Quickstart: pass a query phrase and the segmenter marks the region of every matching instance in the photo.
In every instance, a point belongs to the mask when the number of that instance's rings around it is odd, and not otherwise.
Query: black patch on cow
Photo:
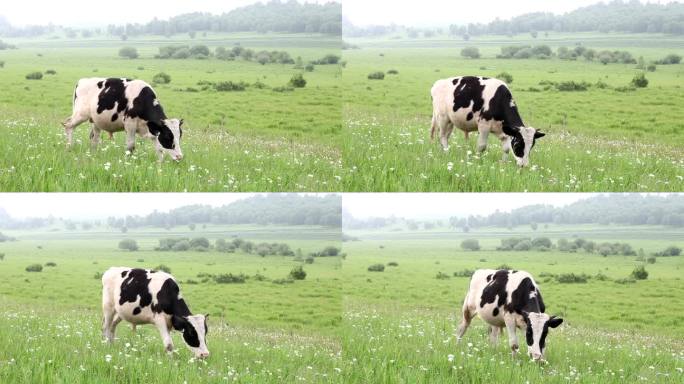
[[[487,80],[490,78],[488,77],[482,77],[483,80]]]
[[[179,300],[179,288],[176,282],[172,278],[168,278],[163,284],[156,296],[157,304],[152,304],[152,309],[155,313],[159,313],[163,312],[170,315],[187,316],[192,315],[184,300],[181,297]]]
[[[156,273],[159,271],[153,270],[151,270],[150,273]]]
[[[128,273],[128,271],[124,271],[121,273],[121,277],[124,278],[125,278]]]
[[[118,118],[118,113],[114,113],[112,116],[111,121],[113,122],[117,120]]]
[[[155,104],[157,97],[153,90],[149,87],[144,87],[133,101],[133,107],[126,111],[126,116],[133,118],[140,118],[146,121],[149,130],[151,134],[157,136],[162,147],[169,149],[175,149],[174,136],[170,129],[166,126],[164,122],[167,118],[162,107],[158,102]]]
[[[548,322],[544,324],[542,333],[539,343],[540,349],[542,352],[545,347],[545,340],[547,336],[548,332]]]
[[[496,308],[495,307],[493,311],[493,315],[494,317],[498,316],[499,312],[499,308],[497,307]]]
[[[199,336],[196,330],[192,324],[185,317],[173,315],[172,318],[172,324],[175,329],[182,332],[184,341],[190,346],[196,348],[200,346]]]
[[[137,315],[141,313],[141,309],[140,307],[136,307],[133,311],[133,315]]]
[[[472,120],[473,116],[473,113],[471,112],[469,112],[466,118],[468,121]]]
[[[492,274],[489,274],[486,279],[488,283],[491,279],[492,277]]]
[[[545,313],[545,306],[541,297],[540,293],[537,288],[529,277],[525,277],[511,295],[511,302],[505,306],[505,310],[511,313],[515,312],[516,313],[521,314],[524,312],[534,312]],[[536,298],[530,298],[530,292],[536,292]]]
[[[127,107],[128,101],[125,95],[125,87],[123,79],[111,78],[105,81],[103,90],[99,92],[98,100],[97,113],[99,114],[106,110],[113,110],[116,106],[116,112],[123,112]]]
[[[121,285],[121,291],[119,301],[119,305],[122,305],[127,302],[135,303],[140,297],[139,306],[141,307],[145,307],[151,304],[152,300],[152,296],[149,290],[149,282],[152,280],[147,278],[147,271],[136,268],[130,270],[127,276],[123,281]]]
[[[497,301],[496,305],[499,307],[505,305],[507,297],[506,286],[508,279],[508,270],[497,270],[492,279],[483,290],[480,303],[480,307],[484,307],[487,304],[493,303]],[[498,301],[496,300],[498,295]]]
[[[456,85],[454,92],[454,100],[453,111],[456,112],[461,108],[469,108],[472,100],[473,105],[472,110],[475,112],[480,112],[484,105],[483,92],[485,85],[481,84],[479,77],[469,76],[466,76],[454,79],[452,84]]]
[[[508,87],[502,84],[496,90],[493,97],[490,99],[488,109],[482,113],[481,117],[486,120],[492,120],[501,121],[503,132],[509,136],[522,138],[519,130],[524,124],[518,112],[516,105],[511,106],[512,96]]]
[[[529,318],[525,315],[524,318],[526,325],[526,342],[528,346],[532,346],[534,341],[533,336],[533,332]]]
[[[99,81],[97,84],[98,88],[101,89],[103,85],[104,82],[103,81]]]

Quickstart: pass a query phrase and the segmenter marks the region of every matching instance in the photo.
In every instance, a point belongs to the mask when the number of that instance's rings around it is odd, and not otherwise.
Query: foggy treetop
[[[684,34],[684,4],[678,3],[656,4],[657,3],[644,4],[636,0],[624,2],[620,0],[615,0],[608,3],[599,3],[585,7],[560,15],[542,12],[529,13],[517,16],[507,20],[496,19],[487,24],[450,25],[448,30],[449,34],[459,36],[467,34],[473,36],[486,34],[507,35],[540,31],[571,32],[614,32]],[[356,26],[345,20],[344,25],[344,34],[348,36],[365,36],[382,35],[395,32],[404,27],[392,26],[374,26],[362,28]]]
[[[292,0],[285,2],[278,0],[272,0],[267,3],[259,3],[234,9],[220,15],[199,12],[179,15],[166,20],[155,19],[145,24],[108,25],[105,32],[111,35],[120,36],[133,36],[147,34],[168,36],[177,33],[201,32],[205,31],[220,32],[268,32],[341,34],[341,4],[333,2],[324,4],[310,3],[302,3]],[[13,27],[4,17],[0,16],[0,36],[7,36],[12,37],[42,35],[55,32],[61,28],[53,25],[43,26],[30,26],[23,28]],[[82,36],[90,36],[94,33],[103,33],[102,29],[97,30],[86,30],[82,32]],[[74,29],[67,28],[67,32],[71,32],[75,36]]]
[[[268,224],[289,225],[319,225],[337,227],[341,226],[341,197],[337,195],[318,196],[286,194],[269,194],[256,196],[236,201],[222,207],[214,207],[207,205],[192,205],[175,208],[167,212],[154,212],[145,216],[110,217],[100,223],[115,228],[125,227],[130,228],[147,226],[156,227],[172,227],[177,225],[200,224],[249,224],[264,225]],[[61,219],[51,217],[34,218],[21,220],[14,219],[0,207],[0,228],[12,229],[27,228],[37,228],[55,224]]]
[[[608,224],[631,225],[663,225],[679,227],[684,226],[684,196],[672,195],[663,197],[659,196],[644,196],[636,194],[622,195],[603,195],[581,200],[563,207],[556,207],[542,204],[532,205],[514,209],[510,212],[496,212],[487,216],[451,217],[446,224],[455,227],[508,227],[523,225],[551,223],[558,224]],[[398,218],[381,218],[357,219],[345,214],[344,219],[344,226],[350,228],[379,228],[402,222],[411,223],[417,221]],[[432,226],[437,223],[428,221]]]

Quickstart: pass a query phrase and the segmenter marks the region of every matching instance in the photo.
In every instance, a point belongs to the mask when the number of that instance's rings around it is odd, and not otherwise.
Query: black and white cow
[[[151,86],[142,80],[133,80],[121,78],[85,78],[78,81],[73,97],[73,114],[62,123],[65,128],[68,148],[72,143],[72,136],[74,128],[83,122],[90,121],[93,125],[90,135],[91,143],[94,148],[99,144],[101,131],[105,131],[111,134],[120,131],[125,131],[127,136],[127,149],[130,153],[134,150],[136,133],[143,137],[153,139],[161,162],[165,153],[169,154],[174,160],[179,161],[183,156],[180,145],[183,120],[175,119],[168,119]]]
[[[484,269],[475,271],[471,279],[469,290],[465,298],[462,310],[463,317],[459,327],[458,340],[460,341],[475,314],[490,325],[490,339],[492,343],[496,343],[499,333],[506,327],[512,352],[515,356],[519,347],[516,331],[517,328],[524,329],[526,333],[526,340],[530,357],[538,361],[544,359],[545,342],[549,328],[556,328],[562,323],[563,319],[545,314],[545,306],[539,288],[531,275],[525,271],[495,270]]]
[[[135,326],[141,324],[154,324],[158,329],[168,352],[173,352],[173,344],[170,332],[174,329],[182,332],[185,343],[197,358],[204,358],[210,356],[206,343],[206,335],[208,331],[205,315],[192,315],[180,293],[179,288],[174,278],[170,274],[160,271],[121,267],[112,267],[105,272],[102,278],[103,290],[102,295],[103,317],[103,335],[110,343],[114,340],[116,327],[121,320],[126,320]]]
[[[455,126],[464,131],[467,139],[468,132],[479,130],[478,151],[482,152],[486,149],[488,136],[490,132],[496,135],[501,140],[504,153],[503,157],[505,161],[508,153],[512,149],[518,165],[522,167],[528,165],[530,152],[537,138],[542,138],[545,134],[533,128],[524,125],[510,91],[505,83],[497,79],[485,77],[465,76],[439,80],[435,82],[431,90],[433,105],[433,111],[431,131],[431,138],[434,139],[436,129],[439,128],[441,144],[444,150],[448,151],[448,140]]]

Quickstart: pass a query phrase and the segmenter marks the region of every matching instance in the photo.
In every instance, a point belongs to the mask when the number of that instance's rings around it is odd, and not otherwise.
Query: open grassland
[[[647,72],[648,87],[629,91],[615,89],[628,86],[635,75],[642,72],[633,64],[602,64],[597,61],[548,59],[495,59],[503,45],[548,45],[555,51],[562,46],[572,48],[578,43],[597,50],[627,50],[636,58],[643,56],[646,63],[662,58],[670,53],[684,54],[681,38],[664,36],[576,34],[552,35],[532,40],[529,36],[501,37],[479,37],[467,42],[457,39],[438,38],[430,39],[344,39],[361,49],[344,50],[343,57],[348,62],[343,72],[344,94],[343,111],[346,140],[342,144],[344,163],[344,189],[350,191],[679,191],[684,187],[684,124],[678,116],[684,111],[684,65],[659,65],[655,72]],[[490,137],[488,150],[480,156],[476,150],[476,135],[466,141],[462,132],[456,129],[450,140],[450,151],[443,152],[437,141],[430,141],[430,123],[432,111],[430,88],[437,79],[463,75],[496,76],[503,72],[511,74],[514,80],[509,85],[525,123],[546,132],[547,136],[539,140],[531,154],[531,168],[518,170],[514,161],[501,162],[502,151],[498,138]],[[553,89],[545,90],[542,81],[560,82],[571,81],[595,84],[585,91],[563,92]],[[479,47],[482,59],[466,59],[460,56],[461,49],[467,46]],[[368,74],[377,71],[385,72],[385,80],[368,80]],[[398,74],[388,74],[393,68]]]
[[[328,191],[340,189],[341,158],[339,148],[341,122],[340,69],[338,65],[317,65],[313,72],[305,72],[291,64],[260,64],[255,61],[206,59],[155,59],[159,46],[207,44],[211,51],[220,46],[230,49],[237,44],[255,51],[269,50],[287,51],[293,59],[300,56],[304,64],[330,54],[340,55],[340,38],[312,35],[209,34],[192,40],[185,36],[132,38],[127,41],[108,39],[51,40],[47,39],[5,39],[17,46],[16,50],[0,51],[0,60],[6,62],[0,70],[0,124],[4,138],[0,143],[0,150],[6,154],[0,161],[0,189],[8,191]],[[180,164],[168,160],[158,165],[152,144],[147,140],[139,140],[134,156],[125,156],[125,134],[115,134],[112,142],[105,134],[97,151],[91,151],[88,123],[75,129],[75,146],[67,152],[61,122],[71,115],[73,90],[78,79],[86,77],[124,77],[141,79],[150,82],[159,71],[171,75],[170,84],[153,85],[168,116],[185,119],[182,147],[185,158]],[[251,84],[244,91],[220,92],[197,84],[201,82],[233,81]],[[287,92],[275,92],[273,88],[286,86],[293,75],[304,72],[306,87]],[[119,57],[118,52],[123,45],[137,48],[140,57],[132,60]],[[30,72],[54,70],[56,75],[45,74],[41,80],[28,80],[24,77]]]
[[[136,383],[165,382],[327,382],[339,380],[341,361],[341,348],[337,334],[342,314],[339,275],[339,258],[318,256],[313,264],[304,264],[306,279],[287,284],[275,284],[273,280],[286,278],[291,269],[302,264],[291,257],[270,256],[262,257],[253,254],[208,252],[161,252],[153,250],[159,238],[205,236],[210,239],[238,237],[255,242],[284,242],[305,255],[331,245],[339,247],[339,230],[319,227],[298,227],[211,226],[194,231],[143,229],[121,233],[95,230],[87,232],[2,232],[17,238],[16,242],[0,243],[0,251],[6,255],[0,263],[0,304],[4,309],[0,318],[0,381],[16,383],[55,382],[88,383],[115,381]],[[157,331],[153,326],[140,326],[136,335],[124,321],[117,329],[118,340],[112,345],[103,342],[101,335],[101,284],[98,274],[112,266],[153,268],[161,264],[167,265],[178,281],[184,297],[194,313],[209,313],[208,346],[212,355],[205,361],[195,361],[176,331],[173,335],[176,353],[167,357]],[[201,277],[207,273],[215,275],[230,273],[250,276],[244,284],[219,284]],[[141,250],[133,252],[117,250],[117,244],[121,238],[136,239]],[[42,272],[26,273],[25,267],[35,263],[44,265]],[[46,266],[50,261],[57,266]]]
[[[414,232],[404,230],[362,231],[345,230],[346,234],[360,239],[346,242],[343,247],[347,255],[343,265],[345,310],[342,339],[345,361],[352,367],[350,380],[361,382],[541,382],[556,383],[567,382],[598,383],[649,382],[680,383],[684,377],[684,318],[674,309],[682,305],[684,257],[657,257],[655,264],[647,264],[648,279],[629,284],[617,284],[615,280],[627,277],[636,266],[644,264],[633,256],[601,256],[597,254],[566,253],[553,249],[549,251],[507,252],[495,250],[501,239],[514,236],[548,236],[554,241],[575,235],[598,242],[627,242],[636,250],[642,248],[647,255],[671,245],[682,246],[681,230],[660,227],[552,226],[546,229],[482,229],[466,234],[442,229]],[[501,336],[496,346],[490,346],[485,324],[476,318],[460,344],[455,343],[462,303],[468,288],[469,277],[455,277],[454,273],[465,269],[496,268],[503,264],[532,273],[541,288],[548,313],[562,316],[565,321],[562,326],[549,332],[546,351],[547,365],[528,362],[523,345],[521,357],[511,358],[506,334]],[[592,277],[587,283],[562,284],[548,275],[569,273],[606,276],[605,281]],[[467,238],[479,240],[482,251],[463,251],[459,244]],[[385,272],[370,272],[366,269],[373,264],[385,264]],[[524,345],[524,332],[518,331],[518,337]],[[448,276],[438,279],[439,272]]]

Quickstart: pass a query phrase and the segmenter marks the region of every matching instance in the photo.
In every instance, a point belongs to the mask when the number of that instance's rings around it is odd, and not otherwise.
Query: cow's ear
[[[179,127],[181,127],[183,125],[184,121],[185,120],[181,119],[179,121]]]
[[[554,316],[552,316],[548,321],[547,323],[549,327],[554,328],[555,328],[562,324],[563,323],[563,319],[562,318],[558,318]]]
[[[537,139],[545,136],[546,134],[540,131],[536,131],[534,135],[534,138]]]
[[[187,323],[187,321],[184,317],[176,315],[173,315],[171,319],[172,324],[173,328],[179,331],[185,330],[184,329]]]

